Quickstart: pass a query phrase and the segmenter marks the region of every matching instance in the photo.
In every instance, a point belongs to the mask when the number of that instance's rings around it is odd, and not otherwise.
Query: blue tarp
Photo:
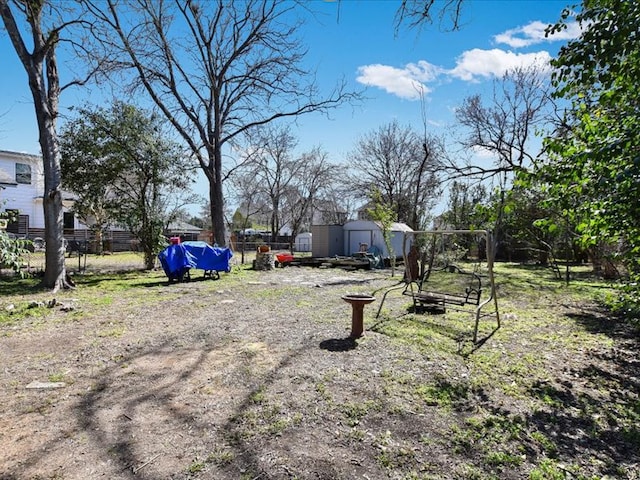
[[[163,250],[158,256],[164,271],[170,280],[177,279],[181,281],[191,268],[201,269],[207,271],[226,272],[230,272],[230,260],[233,254],[229,248],[212,247],[205,242],[199,241],[188,241],[178,244],[170,245]]]

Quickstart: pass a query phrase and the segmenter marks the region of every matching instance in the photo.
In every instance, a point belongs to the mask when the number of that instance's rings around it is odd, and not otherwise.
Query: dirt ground
[[[528,478],[533,465],[540,465],[541,451],[520,452],[521,459],[510,468],[483,469],[486,459],[474,458],[473,445],[464,453],[452,438],[456,423],[478,412],[478,405],[515,415],[523,405],[495,392],[476,391],[454,406],[422,401],[402,386],[454,373],[461,382],[470,374],[463,356],[434,353],[428,356],[376,328],[376,303],[365,307],[366,335],[356,341],[349,340],[351,307],[340,298],[345,293],[370,293],[393,284],[388,272],[289,267],[237,277],[222,273],[222,279],[168,285],[161,273],[134,292],[111,290],[108,283],[95,299],[76,301],[73,292],[63,294],[44,319],[36,316],[19,323],[0,326],[0,479],[174,479],[181,478],[247,479]],[[581,350],[579,355],[550,358],[545,364],[549,379],[573,381],[572,388],[586,388],[587,381],[577,378],[578,364],[586,360],[595,369],[613,371],[613,355],[624,356],[629,391],[617,393],[628,400],[639,379],[629,375],[639,364],[627,346],[613,341],[605,351]],[[626,457],[626,466],[638,465],[639,452],[609,442],[609,451],[603,451],[607,438],[596,444],[579,441],[582,423],[566,421],[564,425],[576,439],[570,453],[568,439],[557,439],[561,462],[579,464]],[[393,297],[385,306],[400,316],[407,298]],[[609,402],[615,393],[591,387],[590,396]],[[498,353],[506,348],[497,335],[484,346]],[[633,478],[630,466],[620,478]],[[525,413],[542,416],[544,411]]]

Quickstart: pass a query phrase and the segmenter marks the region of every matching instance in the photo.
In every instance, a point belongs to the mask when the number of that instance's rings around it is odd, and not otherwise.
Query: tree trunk
[[[103,254],[103,232],[102,228],[100,228],[95,230],[95,252],[98,256]]]
[[[55,119],[57,112],[53,112],[50,107],[51,101],[47,95],[51,90],[47,91],[40,72],[35,68],[28,69],[30,86],[33,97],[39,131],[39,141],[42,152],[44,176],[44,188],[43,203],[45,227],[45,272],[42,284],[46,288],[51,288],[54,292],[62,288],[67,288],[71,286],[67,279],[65,263],[65,248],[63,234],[63,210],[62,201],[60,156],[57,133],[55,127]],[[57,105],[57,97],[54,104]]]
[[[56,291],[61,288],[69,288],[66,277],[65,256],[65,248],[63,236],[63,217],[62,196],[60,188],[60,160],[57,145],[57,139],[53,125],[51,124],[41,129],[40,140],[44,165],[44,175],[45,175],[43,204],[45,225],[45,274],[43,280],[43,286]],[[38,119],[39,125],[50,123],[45,120]]]
[[[151,252],[145,252],[144,257],[145,270],[152,270],[155,266],[155,255]]]
[[[213,155],[212,162],[214,171],[210,171],[208,176],[210,189],[209,193],[210,197],[211,216],[214,242],[221,247],[226,246],[226,228],[224,216],[224,200],[221,169],[222,165],[222,154],[219,146],[212,151]]]
[[[6,0],[0,0],[0,13],[7,32],[27,74],[29,86],[33,99],[39,131],[39,141],[42,152],[44,176],[44,188],[43,203],[45,226],[45,273],[42,286],[56,291],[60,288],[68,288],[72,284],[67,279],[65,264],[65,249],[63,239],[63,212],[62,205],[60,155],[55,122],[57,117],[60,91],[55,49],[57,45],[59,32],[51,33],[46,38],[42,30],[42,10],[45,2],[30,2],[27,18],[34,43],[32,54],[28,52],[10,7]]]

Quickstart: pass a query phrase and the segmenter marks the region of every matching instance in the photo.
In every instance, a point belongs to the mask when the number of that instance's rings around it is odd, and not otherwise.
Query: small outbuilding
[[[409,226],[403,223],[392,223],[390,230],[390,241],[392,249],[391,253],[388,251],[381,226],[378,222],[367,220],[357,220],[348,222],[343,225],[344,245],[344,255],[348,256],[360,251],[368,250],[374,247],[379,250],[384,258],[389,258],[392,254],[396,257],[402,257],[403,253],[403,248],[408,252],[413,240],[413,236],[404,234],[414,232]]]
[[[331,257],[344,255],[344,235],[342,225],[312,225],[311,232],[313,236],[312,251],[312,257]]]
[[[312,252],[312,233],[308,232],[298,234],[295,238],[295,242],[294,243],[296,252]]]
[[[378,251],[381,256],[387,259],[390,255],[385,244],[382,228],[377,222],[366,220],[354,220],[341,225],[312,225],[313,240],[312,253],[314,257],[349,256],[360,251],[373,249]],[[408,252],[413,242],[413,236],[406,234],[414,231],[405,223],[393,223],[390,230],[391,244],[394,256],[403,257],[403,242],[405,251]]]
[[[166,235],[170,237],[180,237],[182,241],[196,241],[203,229],[182,221],[176,221],[169,224],[165,232]]]

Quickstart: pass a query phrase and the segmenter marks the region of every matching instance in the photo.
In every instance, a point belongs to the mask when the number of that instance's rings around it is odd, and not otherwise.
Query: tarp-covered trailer
[[[184,281],[190,279],[190,270],[194,268],[204,270],[204,277],[219,278],[219,272],[230,272],[230,260],[233,255],[229,248],[213,247],[207,243],[202,241],[188,241],[170,245],[163,250],[158,256],[164,271],[170,281]]]

